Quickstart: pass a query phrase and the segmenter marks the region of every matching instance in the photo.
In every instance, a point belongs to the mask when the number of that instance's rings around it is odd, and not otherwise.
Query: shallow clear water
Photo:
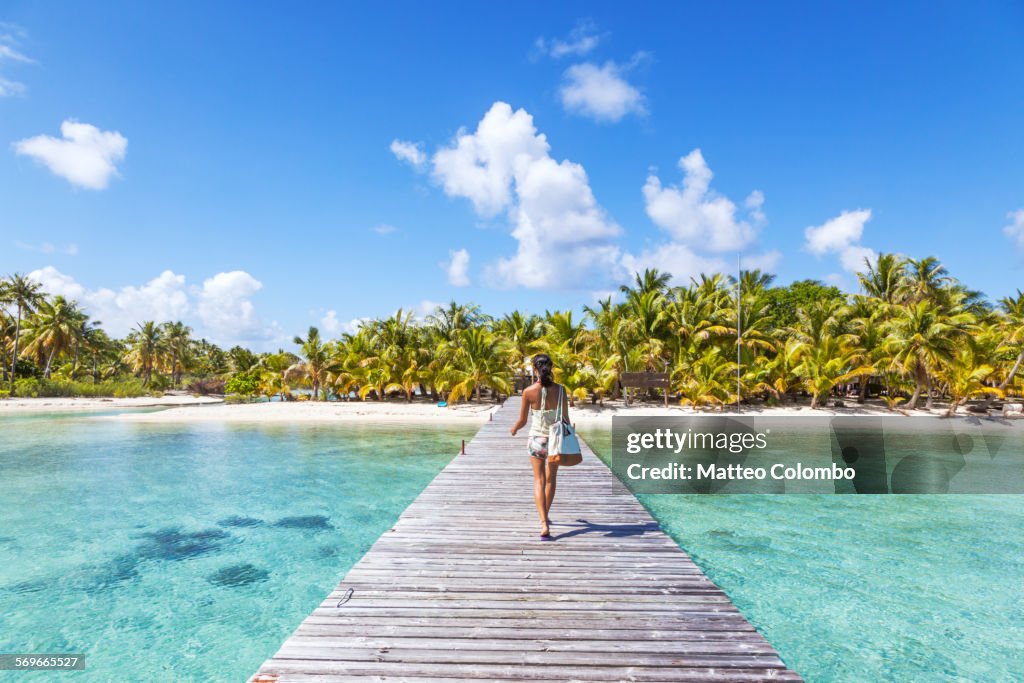
[[[75,681],[144,681],[167,680],[243,681],[270,655],[454,455],[460,441],[476,429],[425,427],[151,425],[96,420],[80,416],[0,418],[0,460],[4,497],[0,526],[0,652],[84,652],[87,671],[73,673]],[[55,680],[71,673],[20,672],[16,680]]]
[[[779,651],[784,661],[812,683],[824,681],[1024,681],[1024,542],[1024,495],[640,495],[641,502]],[[592,430],[582,436],[605,458],[611,451],[611,431]]]

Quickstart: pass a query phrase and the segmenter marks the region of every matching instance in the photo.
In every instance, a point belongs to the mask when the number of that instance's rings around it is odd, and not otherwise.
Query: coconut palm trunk
[[[19,352],[19,346],[21,330],[22,311],[22,307],[19,303],[18,308],[13,347],[13,352],[11,364],[10,385],[10,389],[13,396],[14,385],[16,376],[17,361]]]
[[[916,409],[921,395],[927,386],[927,374],[922,363],[918,360],[915,366],[915,389],[910,399],[907,404],[907,409]]]
[[[1007,376],[997,387],[1000,392],[1004,392],[1013,381],[1024,359],[1024,348],[1018,355],[1013,366]],[[981,406],[988,409],[998,396],[996,392],[988,393]]]

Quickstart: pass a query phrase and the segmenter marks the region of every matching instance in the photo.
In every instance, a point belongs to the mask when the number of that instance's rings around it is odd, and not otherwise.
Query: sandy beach
[[[14,398],[0,401],[0,416],[7,415],[54,412],[114,411],[122,409],[127,412],[96,418],[137,422],[166,423],[217,422],[228,423],[329,423],[333,422],[435,424],[477,424],[486,422],[497,407],[493,402],[465,403],[443,408],[433,403],[394,401],[352,401],[225,404],[220,398],[169,395],[160,398],[148,397],[119,399],[101,398]],[[606,401],[604,406],[578,402],[570,411],[570,420],[581,428],[611,428],[613,416],[712,416],[737,414],[733,408],[720,412],[649,403],[625,405],[620,401]],[[842,415],[886,417],[894,419],[943,417],[945,406],[930,410],[890,411],[883,405],[871,403],[862,406],[852,402],[841,408],[810,409],[809,405],[792,405],[772,407],[744,406],[743,416],[822,417]],[[167,408],[159,411],[131,412],[140,408]],[[962,408],[958,417],[967,417]]]
[[[210,406],[183,406],[161,411],[140,413],[127,413],[99,418],[138,422],[163,423],[186,422],[259,423],[330,423],[335,422],[368,423],[449,424],[478,424],[488,421],[489,415],[499,407],[495,403],[464,404],[444,409],[433,403],[407,403],[403,401],[375,402],[333,402],[305,402],[229,404]]]
[[[348,422],[358,423],[473,424],[486,422],[497,407],[494,403],[464,403],[442,409],[434,403],[393,401],[383,402],[309,402],[230,404],[211,406],[182,406],[154,412],[126,413],[98,418],[138,422],[313,423]],[[570,419],[580,428],[611,428],[613,416],[689,416],[700,415],[711,416],[736,414],[735,411],[699,411],[678,406],[665,407],[659,404],[633,404],[627,407],[620,400],[600,406],[580,403],[570,410]],[[904,413],[887,410],[884,406],[869,404],[861,407],[855,404],[848,407],[811,410],[808,406],[764,407],[745,407],[742,416],[776,416],[821,417],[839,415],[865,415],[899,418],[941,417],[945,408],[936,408],[931,411],[920,410]]]
[[[61,412],[81,412],[162,407],[191,406],[204,406],[224,403],[222,398],[183,394],[175,395],[169,394],[161,397],[106,398],[9,398],[0,400],[0,416],[21,414]]]

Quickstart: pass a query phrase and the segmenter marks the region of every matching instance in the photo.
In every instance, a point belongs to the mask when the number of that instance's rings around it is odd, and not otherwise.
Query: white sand
[[[0,416],[6,415],[53,412],[104,411],[106,410],[215,404],[223,403],[223,399],[212,397],[196,397],[186,394],[182,395],[167,395],[160,397],[114,398],[14,398],[0,399]]]
[[[99,398],[17,398],[0,400],[0,415],[47,412],[98,411],[153,407],[164,407],[168,409],[154,412],[130,412],[97,418],[139,422],[303,423],[351,422],[356,423],[462,424],[469,425],[484,423],[498,407],[492,403],[463,403],[447,408],[424,402],[407,403],[399,399],[390,401],[308,402],[225,404],[218,398],[183,395],[168,395],[160,398],[103,399]],[[620,401],[606,401],[604,407],[580,402],[570,410],[570,420],[580,428],[611,428],[613,416],[663,416],[736,415],[734,408],[722,412],[706,409],[700,411],[675,405],[666,408],[656,403],[633,404],[627,407]],[[930,410],[890,411],[883,405],[872,403],[861,406],[850,400],[846,407],[811,410],[808,405],[776,407],[745,406],[741,414],[749,416],[799,416],[869,415],[893,418],[916,417],[937,417],[945,414],[945,406]],[[958,415],[966,416],[962,408]]]
[[[613,416],[702,416],[737,415],[734,405],[721,412],[716,409],[697,410],[670,404],[668,408],[654,403],[624,405],[621,401],[610,402],[606,401],[604,407],[581,403],[570,409],[570,420],[580,428],[611,428]],[[858,405],[854,400],[845,402],[847,407],[811,409],[808,404],[767,407],[745,405],[739,415],[751,417],[824,417],[840,415],[865,415],[896,418],[915,417],[942,417],[946,411],[945,407],[930,410],[891,411],[884,405],[873,403]],[[965,416],[965,410],[961,408],[957,416]]]
[[[304,402],[232,404],[209,406],[179,407],[157,412],[127,413],[99,418],[138,422],[294,423],[328,423],[333,422],[378,423],[455,424],[475,425],[486,422],[498,406],[490,402],[463,404],[443,409],[432,403],[415,402],[410,404],[400,400],[384,402],[362,401],[343,402]]]

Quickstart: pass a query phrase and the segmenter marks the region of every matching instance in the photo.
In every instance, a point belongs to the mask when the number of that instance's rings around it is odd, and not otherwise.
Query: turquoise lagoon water
[[[98,420],[80,416],[0,418],[0,466],[4,492],[0,522],[0,652],[85,652],[86,672],[4,672],[4,681],[244,681],[279,645],[454,455],[460,441],[475,429],[424,427],[153,425]]]
[[[649,495],[637,497],[779,651],[785,662],[811,682],[929,682],[935,681],[1024,682],[1024,495]],[[611,453],[611,431],[593,430],[583,435],[603,458]]]

